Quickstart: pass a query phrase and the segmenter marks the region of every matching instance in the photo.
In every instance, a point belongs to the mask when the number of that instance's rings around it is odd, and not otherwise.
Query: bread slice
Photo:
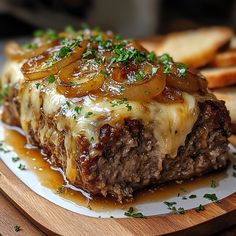
[[[220,89],[213,90],[213,92],[219,100],[221,100],[225,101],[227,109],[229,110],[231,118],[232,128],[233,133],[236,133],[236,86],[231,86],[233,87],[229,87]]]
[[[221,67],[236,66],[236,50],[234,50],[230,51],[223,52],[216,54],[216,55],[214,59],[211,63],[211,65],[217,67]]]
[[[232,145],[236,147],[236,135],[232,135],[229,139],[229,140]]]
[[[206,78],[208,82],[208,87],[212,89],[216,88],[220,88],[236,84],[236,66],[233,66],[231,67],[214,68],[210,68],[202,69],[201,72]]]
[[[229,47],[231,50],[235,50],[236,48],[236,36],[234,36],[233,38],[232,36]]]
[[[151,40],[141,40],[141,44],[149,50],[154,51],[158,55],[165,53],[169,54],[173,57],[175,61],[185,63],[194,68],[200,67],[205,65],[212,61],[218,49],[228,43],[233,35],[232,30],[226,27],[210,27],[206,28],[202,28],[195,30],[172,33],[163,38],[156,37],[156,44],[155,42],[155,38],[151,38]]]
[[[143,47],[149,51],[154,51],[155,53],[160,44],[162,44],[162,42],[167,38],[164,36],[151,36],[153,37],[149,37],[137,40]]]

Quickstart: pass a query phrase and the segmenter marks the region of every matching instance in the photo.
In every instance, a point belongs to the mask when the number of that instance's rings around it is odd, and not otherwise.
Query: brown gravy
[[[51,189],[62,197],[79,205],[91,208],[96,211],[108,211],[114,209],[126,209],[132,205],[140,203],[159,201],[164,201],[169,198],[177,196],[179,194],[182,196],[187,194],[196,189],[203,187],[210,186],[211,180],[219,181],[227,177],[226,171],[215,173],[191,180],[178,184],[174,183],[165,185],[160,187],[138,192],[132,202],[119,203],[111,199],[99,198],[93,198],[82,190],[71,186],[67,184],[64,188],[60,188],[64,185],[64,177],[62,173],[59,169],[55,169],[51,167],[45,156],[42,155],[39,149],[27,147],[26,138],[21,134],[13,129],[5,128],[4,131],[6,144],[12,147],[19,157],[26,162],[28,170],[33,171],[37,176],[42,185]]]

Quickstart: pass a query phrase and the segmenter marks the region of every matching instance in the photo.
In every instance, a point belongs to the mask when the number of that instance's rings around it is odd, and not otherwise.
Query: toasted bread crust
[[[162,38],[156,37],[150,38],[145,40],[141,40],[141,44],[149,50],[154,51],[158,55],[165,53],[169,54],[173,57],[175,61],[185,63],[194,68],[203,66],[207,64],[213,60],[218,50],[222,47],[229,42],[233,34],[232,30],[226,27],[210,27],[208,28],[201,28],[197,30],[188,31],[172,33]]]
[[[201,70],[201,72],[206,78],[208,82],[208,86],[210,89],[226,87],[226,86],[233,85],[236,83],[236,66],[232,66],[234,67],[215,68],[209,68]]]
[[[236,133],[236,86],[231,86],[233,87],[229,87],[220,89],[213,90],[213,92],[219,100],[221,100],[225,101],[225,104],[230,113],[232,125],[232,132],[235,133]]]
[[[227,67],[236,65],[236,50],[234,50],[230,51],[223,52],[216,54],[216,55],[212,62],[211,63],[212,66],[217,67]]]

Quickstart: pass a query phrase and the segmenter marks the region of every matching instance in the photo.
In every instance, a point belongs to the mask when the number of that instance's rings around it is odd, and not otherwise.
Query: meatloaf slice
[[[25,132],[29,142],[42,148],[47,154],[52,164],[61,168],[71,183],[87,191],[93,195],[101,194],[105,196],[110,195],[116,198],[120,201],[124,198],[133,196],[134,191],[154,184],[158,184],[176,180],[188,179],[195,176],[200,176],[205,173],[214,170],[220,169],[226,166],[228,159],[227,155],[230,118],[223,102],[213,99],[198,99],[197,105],[199,110],[198,117],[192,128],[191,132],[187,134],[186,138],[183,144],[179,147],[175,156],[168,154],[164,155],[161,151],[160,143],[154,134],[154,127],[152,123],[146,124],[142,119],[124,118],[122,122],[118,126],[114,124],[104,124],[99,128],[98,139],[92,146],[96,153],[91,156],[91,140],[82,135],[72,136],[72,131],[67,124],[61,130],[58,124],[59,118],[63,118],[63,114],[59,113],[53,117],[45,114],[45,110],[41,103],[39,114],[35,115],[30,108],[36,106],[36,100],[31,100],[29,104],[24,108],[28,107],[28,112],[32,119],[27,124],[22,126],[22,106],[19,101],[23,102],[24,90],[19,92],[18,87],[14,85],[10,89],[9,97],[5,100],[3,120],[10,125],[15,125],[20,124]],[[76,154],[75,160],[70,154],[72,153]],[[44,99],[41,93],[39,99]]]

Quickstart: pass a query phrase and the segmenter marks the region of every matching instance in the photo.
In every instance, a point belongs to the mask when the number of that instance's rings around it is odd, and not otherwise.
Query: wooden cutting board
[[[12,173],[1,160],[0,163],[0,191],[27,217],[41,230],[47,234],[69,235],[146,235],[158,235],[162,234],[187,235],[192,234],[205,235],[219,231],[236,223],[236,192],[218,203],[213,203],[206,206],[206,210],[200,213],[193,210],[187,211],[187,213],[183,215],[171,214],[160,216],[149,217],[146,219],[137,219],[131,218],[117,219],[113,218],[109,219],[93,218],[81,215],[71,212],[52,203],[38,195],[31,190]]]

